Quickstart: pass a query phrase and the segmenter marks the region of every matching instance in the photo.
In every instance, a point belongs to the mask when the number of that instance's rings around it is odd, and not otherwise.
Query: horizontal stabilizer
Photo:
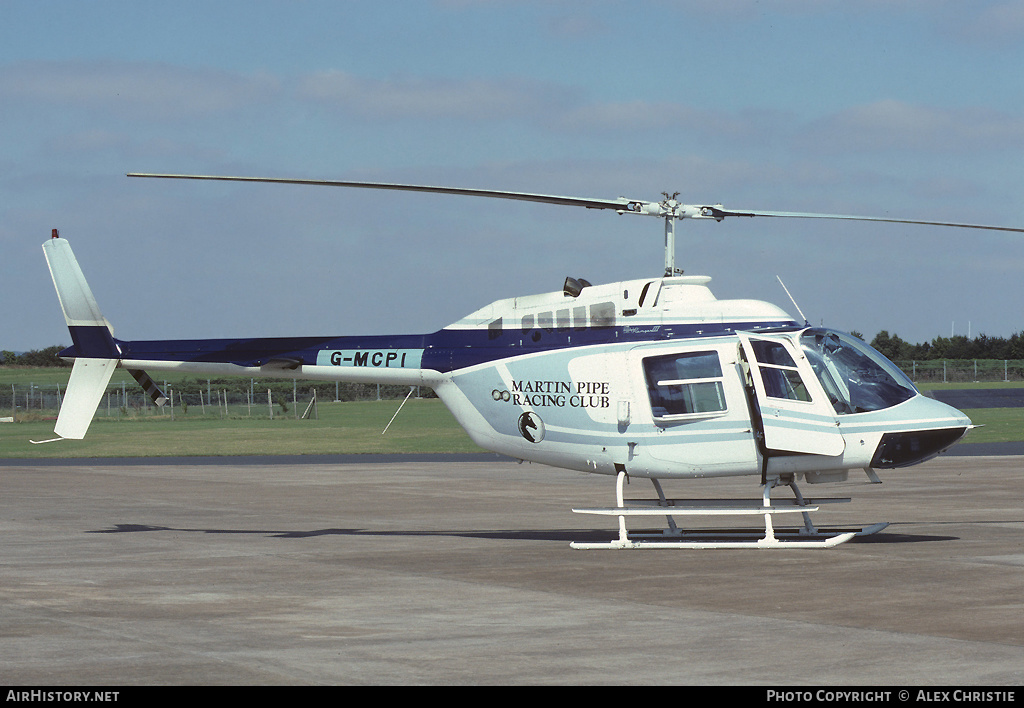
[[[79,358],[75,360],[65,395],[54,431],[60,437],[70,439],[83,439],[89,427],[109,381],[118,363],[116,359],[93,359]]]

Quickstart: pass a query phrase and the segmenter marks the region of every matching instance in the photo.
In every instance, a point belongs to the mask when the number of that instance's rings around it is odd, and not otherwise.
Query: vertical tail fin
[[[119,352],[111,334],[110,325],[101,313],[95,298],[67,241],[58,237],[55,232],[54,237],[42,245],[57,293],[74,345],[75,357],[119,359]]]
[[[57,435],[66,439],[83,439],[89,427],[115,368],[118,363],[116,359],[100,359],[80,358],[75,360],[71,375],[54,430]]]
[[[54,432],[61,438],[78,439],[84,438],[114,370],[118,366],[119,350],[111,334],[109,324],[102,315],[94,296],[67,241],[59,238],[54,230],[54,237],[42,245],[57,293],[74,345],[67,353],[76,357]]]

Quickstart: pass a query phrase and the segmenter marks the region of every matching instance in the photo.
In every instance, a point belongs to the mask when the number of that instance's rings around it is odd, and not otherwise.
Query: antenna
[[[780,276],[777,275],[777,278],[787,295],[789,297],[801,318],[804,320],[804,324],[808,325],[809,323],[803,312],[800,309],[794,298],[793,298],[788,289],[785,285]]]

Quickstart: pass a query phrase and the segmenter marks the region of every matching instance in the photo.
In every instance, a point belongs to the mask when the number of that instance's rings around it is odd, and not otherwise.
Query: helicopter
[[[128,177],[314,185],[483,197],[574,206],[663,219],[666,263],[660,276],[595,285],[582,278],[567,277],[559,291],[497,300],[429,334],[134,341],[114,338],[67,240],[55,230],[42,246],[73,343],[59,354],[74,364],[52,440],[83,439],[115,368],[128,370],[158,406],[167,400],[148,371],[410,385],[431,388],[478,446],[510,458],[615,478],[615,505],[572,511],[618,518],[618,536],[607,542],[572,542],[577,549],[699,548],[829,548],[887,527],[886,522],[855,528],[817,528],[809,516],[823,506],[850,498],[805,498],[796,481],[812,484],[846,481],[850,471],[864,471],[871,483],[881,483],[875,470],[904,468],[931,459],[961,440],[973,423],[959,410],[923,395],[897,366],[856,336],[795,319],[774,304],[753,300],[718,300],[708,287],[709,277],[683,274],[675,268],[675,229],[677,221],[764,217],[839,219],[1023,232],[1020,228],[866,216],[726,209],[720,204],[683,204],[666,192],[661,200],[599,199],[480,189],[351,181],[129,172]],[[760,481],[760,499],[669,499],[660,480],[712,479],[751,475]],[[674,520],[679,516],[717,517],[734,515],[763,519],[763,529],[683,529]],[[657,498],[626,500],[623,486],[632,478],[650,479]],[[665,529],[628,530],[626,519],[662,516]],[[801,515],[801,526],[775,529],[776,514]],[[779,487],[790,487],[794,498],[772,498]]]

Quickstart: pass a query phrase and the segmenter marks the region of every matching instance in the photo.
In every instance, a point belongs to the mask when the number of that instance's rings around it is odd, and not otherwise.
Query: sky
[[[71,243],[104,313],[122,339],[425,333],[439,329],[496,299],[559,290],[566,275],[599,283],[662,275],[664,234],[660,220],[577,208],[487,199],[318,187],[130,179],[127,172],[161,172],[413,183],[587,197],[659,200],[665,191],[687,204],[724,204],[727,208],[836,213],[1024,227],[1024,1],[934,0],[702,0],[607,2],[601,0],[235,1],[0,0],[0,261],[7,306],[0,309],[0,349],[24,350],[71,344],[40,247],[55,227]],[[688,274],[709,275],[716,297],[768,300],[797,315],[780,278],[809,322],[872,337],[882,329],[914,343],[955,335],[1007,337],[1024,329],[1024,234],[859,222],[737,219],[679,224],[676,265]]]

